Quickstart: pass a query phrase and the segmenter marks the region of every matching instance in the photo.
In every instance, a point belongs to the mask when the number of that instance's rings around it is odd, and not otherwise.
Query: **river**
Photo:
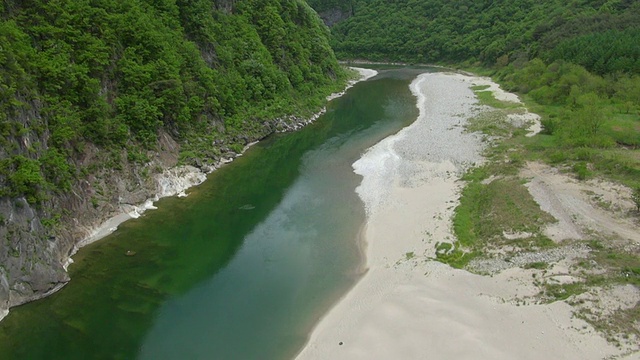
[[[190,189],[188,197],[162,199],[141,217],[124,223],[111,235],[80,250],[69,270],[72,280],[65,288],[50,297],[15,308],[0,324],[0,355],[9,359],[291,359],[303,346],[314,324],[361,277],[363,260],[359,235],[365,220],[363,204],[354,191],[361,179],[351,166],[367,148],[414,121],[417,116],[416,100],[409,90],[410,81],[425,69],[384,69],[374,78],[357,84],[343,96],[329,103],[326,113],[314,123],[295,133],[273,135],[257,144],[232,163],[216,171],[201,185]],[[136,256],[126,256],[127,251],[134,251]]]

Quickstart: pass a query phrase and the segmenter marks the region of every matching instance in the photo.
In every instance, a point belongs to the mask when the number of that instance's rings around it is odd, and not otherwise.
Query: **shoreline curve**
[[[460,179],[465,170],[482,162],[482,142],[480,136],[463,132],[466,120],[481,111],[471,87],[476,82],[486,82],[491,80],[457,73],[424,73],[411,83],[411,90],[416,96],[420,115],[414,123],[370,148],[354,165],[354,171],[364,177],[357,190],[367,207],[367,222],[365,226],[366,274],[317,324],[304,348],[298,354],[297,359],[476,359],[532,359],[551,358],[574,359],[600,359],[621,353],[616,347],[610,344],[586,322],[572,317],[571,306],[561,302],[521,306],[507,299],[535,294],[528,271],[518,268],[510,269],[492,277],[477,275],[434,261],[436,243],[454,240],[451,220],[462,186]]]

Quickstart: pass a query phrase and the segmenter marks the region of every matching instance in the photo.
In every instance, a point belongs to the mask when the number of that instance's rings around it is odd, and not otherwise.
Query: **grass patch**
[[[576,295],[591,289],[601,289],[610,287],[614,285],[633,285],[640,288],[640,257],[638,251],[607,245],[606,239],[592,239],[584,242],[591,250],[589,258],[584,259],[576,263],[571,267],[570,272],[579,276],[583,281],[578,283],[568,284],[542,284],[542,297],[549,301],[567,300],[571,295]],[[640,329],[633,323],[640,319],[640,303],[629,309],[609,309],[603,313],[597,302],[593,303],[588,298],[568,303],[576,307],[575,314],[592,324],[596,329],[606,334],[609,340],[615,343],[620,339],[624,339],[631,334],[640,335]],[[583,306],[585,302],[592,305]]]
[[[545,284],[543,292],[548,301],[552,302],[565,300],[572,296],[581,294],[585,292],[586,290],[585,284],[580,282],[564,284]]]
[[[467,247],[488,247],[501,246],[508,242],[511,246],[520,242],[505,239],[503,232],[528,232],[534,234],[540,234],[543,225],[550,223],[554,221],[552,216],[541,210],[519,179],[512,177],[510,178],[497,179],[487,184],[477,181],[470,182],[463,191],[460,204],[456,209],[453,220],[454,230],[460,243]],[[523,242],[529,247],[538,245],[542,247],[548,246],[549,240],[541,236],[535,236]]]
[[[612,283],[631,284],[640,287],[640,254],[611,247],[603,247],[592,251],[592,254],[596,263],[607,270],[607,276]]]
[[[508,112],[501,110],[494,110],[490,111],[485,111],[468,120],[468,124],[465,129],[470,132],[480,132],[486,135],[493,136],[508,137],[516,129],[508,120]]]
[[[596,174],[621,183],[632,188],[640,186],[640,150],[608,149],[595,153],[592,159],[593,167]]]
[[[601,131],[603,135],[610,137],[619,145],[636,148],[640,148],[640,121],[637,116],[625,114],[617,114],[610,117],[603,125]]]
[[[470,89],[477,93],[479,91],[481,91],[489,89],[491,87],[488,85],[473,85],[475,86],[471,86]]]
[[[573,165],[572,169],[573,171],[576,175],[579,180],[585,180],[591,176],[591,172],[588,168],[587,163],[583,162],[578,162]]]
[[[522,267],[525,269],[537,269],[541,270],[546,269],[549,267],[549,264],[545,262],[531,262],[533,263],[529,263]]]
[[[572,295],[581,293],[590,288],[605,288],[615,284],[624,285],[630,284],[640,288],[640,257],[637,251],[630,251],[625,249],[606,246],[603,241],[591,240],[586,243],[591,249],[591,260],[584,260],[576,264],[576,268],[580,270],[580,275],[585,281],[581,283],[565,285],[544,285],[544,294],[550,301],[564,300]],[[593,325],[598,330],[606,334],[609,341],[616,343],[621,339],[629,339],[630,335],[640,336],[640,329],[635,325],[640,317],[640,302],[628,309],[619,309],[603,313],[596,308],[584,307],[580,306],[583,300],[573,304],[578,306],[576,314]],[[595,273],[591,271],[594,267],[599,270]]]
[[[455,268],[459,269],[463,268],[473,259],[479,255],[474,252],[465,252],[461,250],[455,245],[450,243],[445,242],[443,243],[436,243],[436,259],[441,262],[449,265]]]
[[[485,256],[492,251],[507,246],[521,250],[531,250],[551,247],[556,245],[550,239],[541,234],[543,226],[556,220],[552,216],[541,210],[519,178],[512,176],[494,179],[488,183],[484,181],[494,172],[498,163],[494,162],[471,170],[463,178],[468,182],[462,192],[460,203],[454,212],[453,221],[453,227],[457,240],[454,244],[440,243],[436,245],[436,256],[438,260],[454,267],[461,268],[465,266],[473,259],[477,257]],[[521,239],[507,239],[504,233],[527,232],[534,236]],[[531,266],[542,266],[540,263]]]
[[[475,86],[471,87],[478,99],[480,104],[489,106],[498,109],[509,109],[518,108],[522,106],[521,104],[512,102],[497,100],[492,91],[483,91],[490,87],[486,86],[484,89],[482,86]]]
[[[618,339],[622,339],[624,341],[631,339],[631,336],[640,337],[640,330],[633,325],[633,319],[640,319],[640,303],[629,309],[619,310],[615,311],[610,315],[605,318],[596,319],[589,321],[598,329],[599,329],[608,335],[608,340],[619,345]]]

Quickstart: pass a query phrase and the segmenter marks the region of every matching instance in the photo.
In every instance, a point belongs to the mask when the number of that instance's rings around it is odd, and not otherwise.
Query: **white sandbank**
[[[297,359],[550,359],[600,359],[620,353],[588,324],[572,317],[570,306],[562,302],[542,305],[519,305],[512,300],[538,292],[531,284],[531,271],[517,268],[507,270],[493,277],[476,275],[427,259],[434,256],[436,242],[452,242],[451,217],[461,190],[460,174],[468,167],[480,162],[481,142],[479,136],[463,133],[462,124],[479,109],[470,85],[489,80],[457,74],[433,73],[420,75],[411,85],[411,89],[418,99],[419,117],[413,124],[369,149],[354,165],[355,171],[364,177],[357,191],[367,206],[368,221],[365,232],[367,272],[347,295],[337,303],[315,328]]]

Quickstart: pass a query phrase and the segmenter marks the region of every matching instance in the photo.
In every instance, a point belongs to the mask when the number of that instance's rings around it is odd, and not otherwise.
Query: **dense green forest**
[[[640,3],[630,0],[578,0],[569,2],[557,0],[537,1],[527,0],[501,1],[396,0],[392,1],[374,0],[355,0],[340,2],[329,0],[310,0],[309,4],[316,8],[321,14],[337,9],[348,13],[349,18],[332,26],[332,44],[339,58],[428,63],[442,62],[469,63],[479,62],[485,65],[503,64],[517,60],[522,61],[537,57],[549,62],[560,59],[581,65],[594,72],[601,74],[619,71],[630,72],[640,72],[640,47],[638,40],[640,33]]]
[[[37,203],[51,190],[64,191],[87,170],[74,165],[87,144],[97,145],[106,156],[100,160],[103,167],[118,168],[123,149],[127,154],[125,161],[142,164],[147,161],[147,152],[155,150],[160,132],[166,132],[181,143],[184,162],[212,161],[228,148],[237,152],[247,143],[272,131],[273,120],[294,114],[305,115],[320,108],[326,95],[343,85],[346,74],[336,61],[327,39],[329,31],[303,0],[141,0],[127,1],[103,0],[7,0],[0,4],[0,169],[0,197],[26,195],[30,203]]]

